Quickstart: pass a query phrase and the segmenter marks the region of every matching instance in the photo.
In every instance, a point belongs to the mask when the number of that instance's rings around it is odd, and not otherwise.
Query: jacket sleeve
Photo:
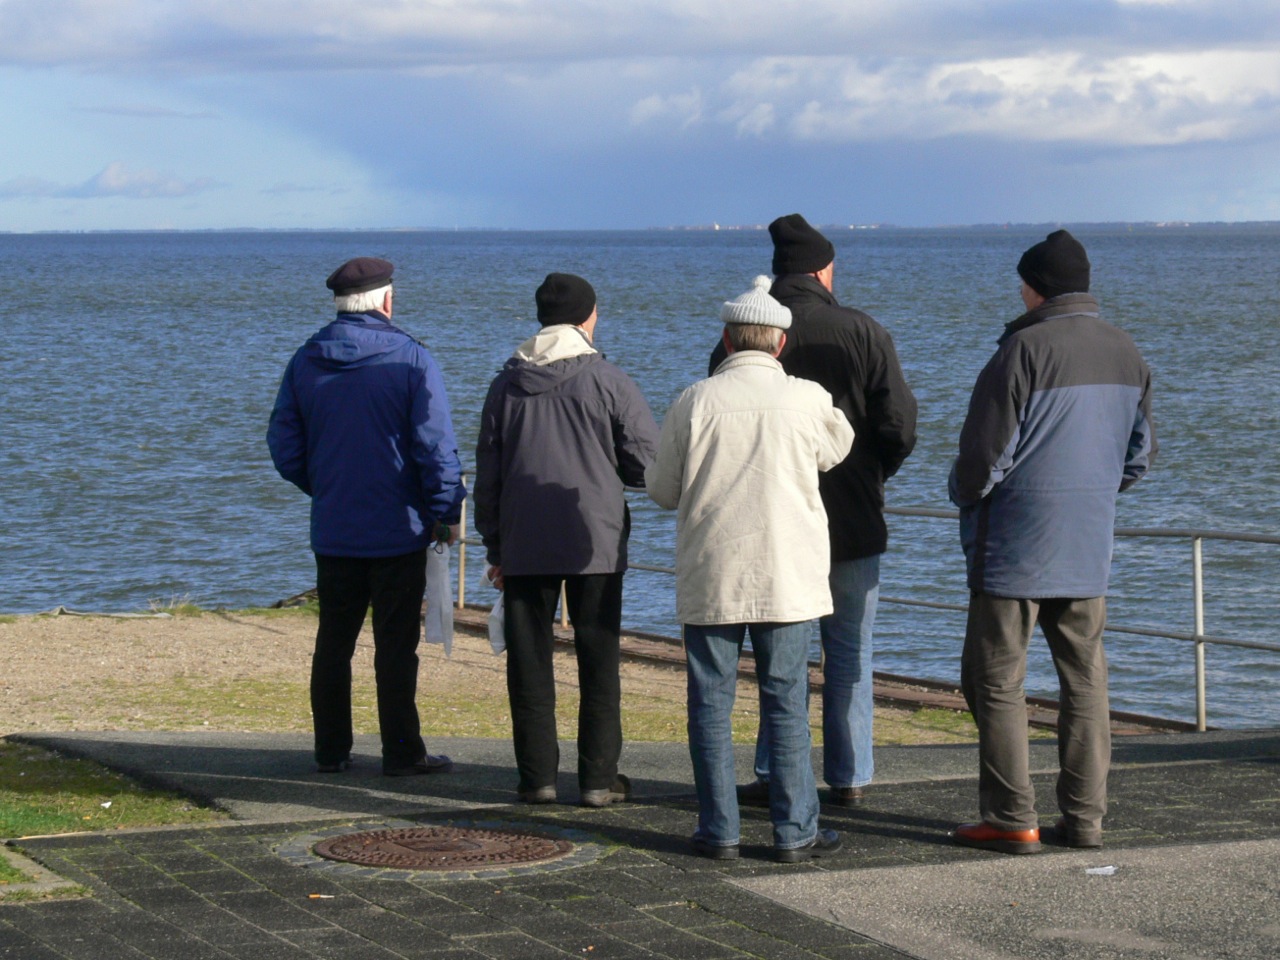
[[[846,458],[852,446],[854,435],[854,431],[843,411],[833,405],[828,409],[822,422],[822,430],[819,436],[817,469],[824,472],[831,469]],[[823,391],[826,401],[831,404],[830,395]]]
[[[653,460],[658,444],[659,431],[648,404],[632,379],[623,373],[620,378],[620,386],[616,393],[616,403],[612,425],[615,455],[618,463],[618,473],[624,485],[632,487],[643,487],[645,483],[645,468]]]
[[[1119,490],[1123,492],[1131,487],[1147,473],[1158,451],[1158,447],[1151,411],[1151,391],[1150,372],[1146,371],[1142,394],[1137,408],[1128,446],[1122,479]]]
[[[722,337],[717,340],[709,360],[708,373],[708,377],[712,376],[721,363],[727,358],[728,353]]]
[[[431,520],[449,524],[458,524],[466,491],[462,481],[460,459],[442,374],[438,366],[425,348],[419,348],[419,366],[421,378],[413,395],[411,406],[411,455],[418,468],[423,498]]]
[[[656,455],[645,471],[644,477],[646,493],[659,506],[665,509],[677,509],[683,489],[684,472],[689,440],[689,418],[681,395],[669,408],[661,429]]]
[[[274,467],[282,478],[292,483],[310,497],[311,493],[308,472],[306,429],[293,385],[294,366],[297,361],[296,354],[288,364],[280,385],[270,419],[267,434],[267,441]]]
[[[474,525],[486,549],[487,560],[490,565],[502,566],[500,534],[500,507],[502,488],[502,446],[501,411],[504,392],[503,379],[500,375],[491,385],[483,407],[475,458],[476,469],[473,488]]]
[[[1020,417],[1026,402],[1027,377],[1024,372],[1022,352],[1014,345],[1000,347],[980,374],[974,388],[959,440],[959,452],[950,472],[948,484],[950,500],[959,507],[971,506],[982,500],[1000,482],[1011,465],[1020,435]]]
[[[869,364],[866,391],[867,426],[872,430],[874,444],[886,479],[893,476],[913,450],[917,439],[917,401],[905,379],[891,336],[885,330],[875,339]]]

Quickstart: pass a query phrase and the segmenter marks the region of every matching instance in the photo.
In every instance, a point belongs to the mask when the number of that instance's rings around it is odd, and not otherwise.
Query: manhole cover
[[[575,847],[570,841],[540,835],[492,829],[441,826],[380,830],[339,836],[316,843],[313,852],[324,858],[367,866],[411,870],[441,871],[478,869],[545,862],[567,856]]]

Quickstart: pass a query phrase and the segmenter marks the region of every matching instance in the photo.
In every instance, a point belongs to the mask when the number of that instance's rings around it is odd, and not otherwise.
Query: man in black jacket
[[[484,407],[476,455],[475,524],[484,541],[492,580],[504,591],[508,686],[521,801],[554,803],[559,755],[556,728],[552,622],[562,580],[574,633],[580,684],[578,775],[582,804],[595,807],[625,800],[630,784],[617,770],[621,747],[619,644],[623,575],[626,569],[629,518],[623,486],[644,487],[644,471],[656,451],[659,430],[636,383],[595,349],[596,295],[589,282],[573,274],[551,273],[535,293],[541,332],[521,344],[491,385]]]
[[[832,565],[830,584],[836,611],[820,621],[824,658],[823,717],[825,782],[830,786],[829,801],[846,807],[858,801],[873,775],[872,740],[872,635],[879,590],[879,560],[888,543],[884,514],[884,481],[895,473],[915,446],[917,405],[903,375],[890,334],[865,312],[840,305],[833,293],[835,247],[798,213],[776,219],[768,228],[774,244],[772,296],[792,311],[793,323],[779,359],[786,373],[822,384],[849,419],[856,433],[852,450],[841,464],[820,476],[820,492],[828,517]],[[767,742],[758,735],[755,769],[758,781],[738,788],[742,803],[768,804]],[[722,345],[712,355],[712,371],[725,359]]]

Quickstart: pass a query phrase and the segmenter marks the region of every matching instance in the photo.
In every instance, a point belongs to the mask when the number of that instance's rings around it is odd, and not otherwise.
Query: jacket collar
[[[718,375],[729,370],[745,366],[759,366],[773,368],[782,371],[782,365],[778,360],[766,352],[754,350],[744,350],[732,353],[718,365],[712,376]]]
[[[795,302],[815,299],[830,305],[838,305],[838,301],[832,292],[827,290],[815,277],[807,274],[787,274],[776,277],[771,289],[771,295],[785,305]]]
[[[1083,316],[1098,317],[1100,314],[1098,302],[1090,293],[1068,293],[1050,299],[1007,324],[997,343],[1001,344],[1015,333],[1034,325],[1051,320],[1074,316]]]

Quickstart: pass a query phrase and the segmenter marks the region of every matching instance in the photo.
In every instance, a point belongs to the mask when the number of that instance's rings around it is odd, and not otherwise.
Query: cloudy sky
[[[596,228],[758,223],[796,208],[820,223],[941,224],[1113,220],[1280,220],[1280,0],[311,0],[0,0],[0,230],[274,227],[427,227]]]

